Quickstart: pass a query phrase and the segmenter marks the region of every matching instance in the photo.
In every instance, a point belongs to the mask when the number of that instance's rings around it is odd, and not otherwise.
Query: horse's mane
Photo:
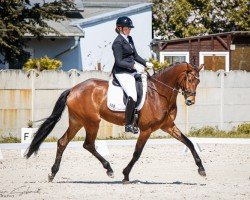
[[[163,68],[156,72],[153,76],[153,77],[162,75],[163,74],[164,74],[169,71],[175,67],[177,67],[182,64],[186,64],[184,63],[189,64],[187,62],[183,62],[179,63],[181,62],[177,62],[173,64],[170,64],[170,65]]]

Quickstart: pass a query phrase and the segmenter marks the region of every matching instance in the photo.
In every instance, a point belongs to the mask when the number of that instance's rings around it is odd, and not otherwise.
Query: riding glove
[[[145,71],[145,70],[144,66],[143,66],[139,64],[135,63],[134,65],[134,69],[139,73],[144,73]]]
[[[148,69],[152,69],[153,67],[153,63],[149,62],[146,62],[146,66]]]

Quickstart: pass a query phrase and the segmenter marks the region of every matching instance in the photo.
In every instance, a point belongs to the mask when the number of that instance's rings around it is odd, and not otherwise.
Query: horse
[[[51,174],[48,175],[48,181],[52,182],[59,169],[63,153],[68,144],[74,137],[79,130],[84,127],[86,131],[86,135],[83,147],[95,156],[101,163],[106,170],[107,175],[113,179],[114,173],[109,162],[101,155],[96,151],[95,144],[101,118],[111,123],[121,126],[125,124],[125,116],[124,112],[115,112],[110,110],[107,106],[107,99],[108,81],[99,79],[91,78],[63,92],[58,99],[51,114],[40,126],[25,154],[27,160],[33,153],[37,154],[40,146],[45,139],[53,129],[60,118],[66,106],[68,107],[69,119],[69,124],[68,128],[62,137],[57,141],[57,151],[55,161],[51,169]],[[144,105],[138,113],[139,117],[138,124],[140,131],[132,158],[123,171],[124,178],[121,182],[125,183],[129,183],[129,175],[134,165],[139,158],[142,152],[144,147],[152,132],[160,129],[169,134],[176,139],[182,142],[189,148],[198,167],[198,173],[202,176],[207,176],[201,160],[192,143],[177,127],[174,122],[177,114],[177,106],[176,102],[178,93],[182,93],[184,97],[186,106],[190,106],[195,103],[196,89],[200,81],[199,77],[199,73],[203,66],[195,67],[188,63],[179,63],[164,69],[148,78],[148,89]]]

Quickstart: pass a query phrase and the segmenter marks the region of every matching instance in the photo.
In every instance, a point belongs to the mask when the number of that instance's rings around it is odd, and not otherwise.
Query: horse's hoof
[[[124,184],[130,184],[130,181],[128,180],[123,179],[122,182]]]
[[[48,182],[52,182],[54,178],[54,176],[49,174],[48,175]]]
[[[198,169],[198,172],[200,175],[205,177],[206,175],[206,173],[204,169]]]
[[[114,172],[108,172],[107,170],[107,174],[110,178],[114,178]]]

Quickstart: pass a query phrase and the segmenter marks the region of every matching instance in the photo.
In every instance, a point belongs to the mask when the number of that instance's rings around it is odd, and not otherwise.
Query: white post
[[[220,108],[220,129],[223,130],[224,126],[224,118],[223,114],[224,110],[224,77],[225,73],[224,71],[220,71],[221,82],[221,86],[220,99],[220,105],[221,103]]]
[[[106,141],[102,140],[97,140],[95,144],[95,145],[97,152],[103,156],[108,156],[110,154],[109,151]]]
[[[34,119],[34,103],[35,97],[34,99],[35,95],[35,78],[36,74],[35,70],[31,70],[30,77],[31,75],[31,120],[33,123]]]

